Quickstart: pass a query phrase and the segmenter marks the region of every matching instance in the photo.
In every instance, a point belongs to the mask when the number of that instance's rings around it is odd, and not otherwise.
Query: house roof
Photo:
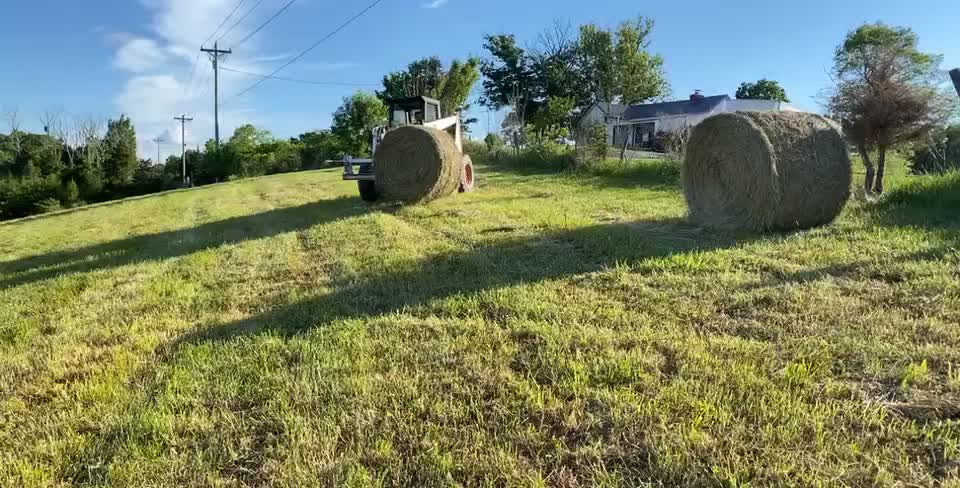
[[[666,116],[707,113],[713,111],[718,105],[731,98],[727,95],[718,95],[698,99],[628,106],[624,114],[624,119],[630,120],[656,118]]]

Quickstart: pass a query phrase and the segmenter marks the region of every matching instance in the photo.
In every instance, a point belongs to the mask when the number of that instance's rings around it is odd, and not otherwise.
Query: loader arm
[[[450,129],[454,129],[452,133],[456,146],[461,153],[463,152],[462,141],[462,131],[460,113],[441,119],[423,124],[424,126],[444,131],[450,131]]]

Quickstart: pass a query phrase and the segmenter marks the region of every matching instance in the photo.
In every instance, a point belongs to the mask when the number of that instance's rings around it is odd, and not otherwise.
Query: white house
[[[708,117],[716,114],[740,111],[799,111],[788,103],[769,100],[751,100],[731,99],[728,95],[704,96],[697,91],[686,100],[626,106],[616,104],[596,103],[585,114],[581,120],[581,125],[600,123],[606,124],[608,143],[618,146],[623,145],[625,138],[628,148],[650,148],[658,132],[677,132],[694,126]]]

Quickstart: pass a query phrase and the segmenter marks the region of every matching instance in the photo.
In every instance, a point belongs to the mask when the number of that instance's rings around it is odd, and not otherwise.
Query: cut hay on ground
[[[706,119],[694,129],[687,144],[683,175],[684,191],[688,203],[690,219],[702,225],[730,229],[773,230],[803,229],[829,223],[839,214],[849,197],[852,176],[850,158],[842,135],[838,127],[826,118],[815,114],[791,112],[739,112],[732,114],[721,114]]]
[[[390,131],[377,149],[375,156],[375,170],[377,187],[384,199],[405,202],[424,202],[456,193],[460,187],[461,167],[461,155],[452,137],[440,130],[419,126],[407,126]]]

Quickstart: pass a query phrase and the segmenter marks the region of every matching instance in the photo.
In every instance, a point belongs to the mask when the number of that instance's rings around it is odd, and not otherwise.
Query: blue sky
[[[364,17],[277,75],[291,78],[350,83],[358,86],[320,86],[268,80],[242,97],[234,96],[257,79],[231,72],[221,73],[221,135],[225,138],[240,124],[251,122],[284,137],[329,126],[332,114],[343,98],[357,89],[372,90],[384,73],[401,68],[414,59],[436,54],[445,60],[483,54],[482,35],[489,33],[514,33],[522,43],[533,44],[538,34],[557,20],[577,25],[590,22],[609,27],[641,14],[656,19],[650,50],[664,56],[673,98],[683,98],[696,88],[707,94],[732,94],[740,82],[764,77],[779,80],[798,107],[819,111],[818,93],[828,86],[832,52],[847,31],[864,22],[880,21],[912,27],[919,35],[922,50],[944,55],[944,68],[960,66],[960,1],[934,0],[911,2],[881,0],[681,2],[640,2],[636,0],[385,0]],[[191,78],[198,47],[232,11],[238,0],[116,0],[92,1],[36,0],[5,4],[0,39],[4,71],[0,79],[0,108],[18,110],[24,129],[39,131],[44,110],[59,110],[67,120],[91,117],[103,119],[125,113],[132,117],[138,130],[140,152],[145,158],[157,155],[151,139],[164,134],[163,157],[179,150],[179,125],[171,118],[182,112],[195,116],[185,140],[192,146],[213,136],[211,63],[202,56]],[[296,0],[291,7],[223,62],[227,68],[268,73],[365,7],[371,0]],[[288,0],[264,0],[223,42],[228,48],[285,5]],[[245,0],[224,31],[259,1]],[[478,109],[477,133],[486,133],[488,112]],[[491,127],[499,126],[498,114],[489,114]]]

